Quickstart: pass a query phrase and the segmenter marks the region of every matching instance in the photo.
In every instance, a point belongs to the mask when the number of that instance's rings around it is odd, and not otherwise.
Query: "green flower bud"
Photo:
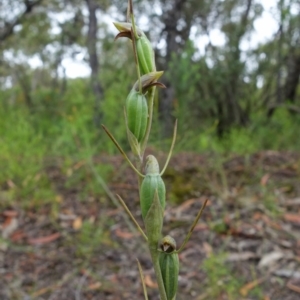
[[[165,206],[165,193],[166,195],[165,185],[159,173],[159,165],[156,159],[153,155],[149,155],[146,159],[146,175],[142,183],[140,191],[140,201],[142,214],[144,221],[148,211],[153,201],[155,192],[157,190],[159,201],[163,210],[164,210]]]
[[[179,263],[178,254],[175,250],[176,246],[175,240],[170,236],[165,236],[160,242],[160,250],[162,251],[159,255],[159,262],[162,276],[167,297],[168,300],[173,300],[175,299],[178,286]]]
[[[127,98],[125,104],[128,128],[133,134],[139,142],[141,141],[145,134],[147,125],[148,113],[148,108],[147,101],[145,95],[141,94],[134,89],[132,89]]]

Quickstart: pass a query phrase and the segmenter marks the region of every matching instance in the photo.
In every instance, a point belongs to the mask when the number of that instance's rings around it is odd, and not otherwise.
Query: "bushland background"
[[[182,263],[178,299],[300,299],[300,182],[300,93],[299,86],[300,64],[300,0],[273,0],[267,12],[273,15],[274,33],[259,42],[254,39],[270,24],[258,21],[266,12],[265,2],[254,0],[159,0],[154,1],[133,1],[137,22],[150,38],[155,49],[158,70],[166,70],[162,80],[168,89],[160,90],[155,101],[155,117],[149,149],[163,164],[170,142],[174,120],[178,118],[179,125],[175,154],[165,175],[168,193],[165,234],[170,233],[180,243],[200,205],[208,196],[209,204],[187,248],[179,258]],[[0,5],[0,219],[1,228],[0,249],[0,299],[143,299],[135,258],[141,261],[151,299],[157,299],[150,261],[140,237],[129,224],[125,214],[114,199],[115,191],[122,196],[140,220],[136,179],[101,128],[104,123],[129,153],[123,117],[123,103],[136,77],[131,45],[126,39],[113,42],[116,32],[111,25],[112,20],[125,21],[127,1],[83,0],[1,0]],[[72,60],[81,60],[90,71],[88,76],[74,78],[67,71]]]

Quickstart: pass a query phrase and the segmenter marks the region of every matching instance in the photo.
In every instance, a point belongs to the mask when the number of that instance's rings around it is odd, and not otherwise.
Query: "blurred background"
[[[130,193],[133,209],[138,204],[134,175],[127,170],[115,147],[102,130],[101,124],[105,124],[124,148],[129,152],[123,118],[123,104],[136,78],[131,42],[126,39],[113,40],[117,32],[112,21],[126,21],[127,1],[87,0],[0,0],[0,200],[2,237],[0,262],[11,261],[11,267],[2,265],[8,285],[0,290],[1,299],[24,299],[25,295],[38,299],[79,299],[76,294],[86,299],[134,299],[120,291],[120,298],[109,284],[116,277],[95,278],[88,266],[103,243],[109,248],[113,247],[111,233],[124,214],[115,212],[108,195],[109,190]],[[169,0],[145,1],[134,1],[135,20],[152,42],[156,55],[157,69],[166,71],[161,79],[168,89],[159,90],[155,102],[155,114],[150,146],[163,158],[169,147],[175,119],[179,122],[175,159],[166,173],[171,203],[180,203],[207,195],[214,197],[219,205],[208,219],[222,218],[224,202],[231,210],[237,197],[243,204],[262,200],[264,213],[276,219],[289,211],[278,209],[282,201],[299,199],[300,149],[300,91],[299,87],[300,65],[300,0]],[[76,276],[71,272],[62,284],[50,279],[39,281],[40,270],[30,279],[21,279],[26,269],[12,269],[22,254],[26,263],[31,256],[36,271],[36,259],[32,257],[36,245],[49,245],[52,241],[56,243],[53,250],[60,246],[78,262]],[[76,293],[55,295],[55,291],[66,282],[77,286]],[[213,224],[214,234],[224,233],[229,225],[225,222]],[[210,272],[219,266],[219,256],[206,263]],[[186,299],[199,299],[182,282]],[[226,269],[215,276],[209,284],[213,284],[231,272]],[[227,291],[221,290],[222,299],[236,299]],[[300,223],[296,214],[284,220]],[[298,299],[295,293],[290,297],[280,295],[278,299]],[[263,299],[263,292],[257,291],[253,299]],[[118,231],[117,235],[122,241],[128,237]],[[112,220],[106,220],[107,210],[111,212]],[[81,287],[90,282],[84,295]],[[118,256],[113,249],[108,259]],[[218,299],[208,292],[206,299]],[[41,247],[42,252],[42,257],[50,249]],[[298,235],[290,244],[300,240]],[[62,271],[57,269],[57,279]],[[74,241],[80,246],[74,249]],[[62,261],[70,259],[67,254]],[[235,281],[232,290],[237,290]],[[44,290],[45,285],[53,288]],[[208,245],[205,251],[211,251]]]

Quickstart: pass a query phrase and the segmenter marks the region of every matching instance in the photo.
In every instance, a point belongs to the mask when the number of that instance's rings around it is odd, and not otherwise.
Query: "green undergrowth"
[[[205,272],[206,276],[205,282],[203,282],[206,291],[205,295],[205,299],[217,299],[220,297],[225,297],[230,300],[237,300],[242,298],[238,291],[242,287],[246,280],[240,276],[235,275],[232,271],[230,267],[226,263],[227,253],[220,253],[218,254],[211,254],[201,265],[201,269]]]
[[[296,151],[300,149],[299,129],[300,125],[300,115],[291,115],[286,109],[277,109],[272,118],[268,119],[258,113],[252,117],[251,124],[247,127],[232,128],[229,132],[225,133],[221,139],[217,135],[217,121],[209,123],[205,126],[200,126],[196,133],[194,130],[187,130],[183,125],[178,138],[176,150],[188,150],[200,152],[212,152],[222,154],[234,153],[243,155],[250,154],[263,150],[292,151]]]
[[[111,247],[114,245],[111,239],[109,231],[104,230],[109,222],[105,216],[103,216],[96,222],[92,219],[84,220],[75,237],[76,251],[76,256],[83,259],[87,261],[92,258],[95,253],[101,251],[102,244],[108,245]],[[74,245],[74,239],[70,243]]]
[[[243,287],[247,285],[249,279],[242,276],[239,271],[234,270],[231,264],[226,262],[226,260],[229,254],[225,252],[221,252],[209,255],[209,257],[204,260],[203,264],[201,264],[201,269],[206,273],[206,278],[203,284],[205,288],[205,297],[200,299],[213,299],[224,298],[231,300],[235,300],[248,299],[248,297],[244,297],[240,294]],[[258,285],[252,288],[249,292],[249,297],[253,296],[256,299],[262,299],[263,295],[262,288]],[[257,275],[254,270],[251,273],[252,279],[253,281],[257,279]]]
[[[49,174],[48,168],[56,166],[65,178],[65,188],[79,187],[82,200],[91,195],[95,198],[99,197],[103,191],[95,177],[95,172],[99,174],[105,179],[112,169],[106,164],[94,163],[93,159],[100,155],[109,155],[119,153],[102,129],[100,124],[104,123],[123,146],[125,151],[129,151],[129,147],[124,141],[125,134],[122,130],[123,107],[122,101],[126,84],[117,90],[115,85],[111,84],[105,94],[105,98],[101,107],[103,114],[96,126],[95,119],[95,101],[87,81],[82,79],[68,81],[68,88],[62,96],[56,91],[41,89],[34,94],[32,107],[28,107],[22,100],[22,93],[17,89],[1,91],[0,97],[4,99],[11,98],[16,94],[15,104],[5,100],[0,103],[0,195],[2,207],[17,205],[28,207],[52,203],[59,193],[55,182]],[[278,109],[272,119],[265,121],[264,117],[259,115],[253,116],[251,125],[246,128],[234,128],[221,139],[217,137],[216,130],[217,122],[207,122],[202,124],[197,131],[187,128],[179,121],[179,132],[175,148],[175,152],[190,151],[205,154],[213,154],[216,159],[212,160],[211,167],[216,173],[216,182],[210,182],[205,176],[205,169],[201,170],[206,178],[200,178],[203,189],[212,189],[221,194],[228,189],[228,183],[222,167],[223,163],[232,153],[245,155],[245,158],[252,153],[265,149],[280,150],[300,150],[299,132],[300,124],[300,117],[296,115],[292,116],[286,110]],[[184,199],[183,195],[188,193],[193,180],[184,176],[176,178],[176,186],[181,186],[180,190],[174,192],[174,203]],[[162,139],[162,134],[157,130],[159,122],[156,118],[153,129],[154,137],[150,145],[155,148],[163,148],[166,152],[170,146],[170,139]],[[124,77],[121,72],[116,85]],[[130,83],[130,78],[126,78],[126,82]],[[109,76],[104,80],[109,81]]]

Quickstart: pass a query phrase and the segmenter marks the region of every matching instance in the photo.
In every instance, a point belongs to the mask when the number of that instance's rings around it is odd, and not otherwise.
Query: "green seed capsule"
[[[141,75],[156,71],[154,52],[151,44],[147,37],[142,30],[137,27],[136,28],[136,36],[134,37],[136,42],[136,48],[138,59],[139,67],[140,65]],[[132,30],[132,24],[127,22],[128,23],[122,22],[114,22],[115,27],[119,30],[120,33],[116,36],[116,39],[120,37],[126,37],[130,39],[132,39],[133,38],[131,30]]]
[[[145,95],[141,94],[134,89],[132,89],[127,98],[125,104],[128,126],[129,129],[140,143],[145,134],[147,125],[148,112],[148,108],[147,101]]]
[[[142,33],[142,35],[136,40],[136,44],[138,60],[142,76],[143,75],[152,72],[156,70],[155,62],[154,53],[152,46],[150,42],[144,33]]]
[[[173,300],[175,299],[178,286],[179,263],[178,255],[179,254],[175,252],[176,244],[173,238],[169,236],[163,238],[160,246],[162,251],[159,256],[159,262],[162,276],[167,297],[168,300]]]
[[[148,211],[153,201],[155,192],[157,190],[159,201],[163,209],[165,208],[165,193],[166,195],[165,185],[159,173],[159,167],[158,163],[156,159],[153,155],[149,155],[146,160],[146,175],[142,183],[140,193],[140,201],[142,214],[144,221]]]

